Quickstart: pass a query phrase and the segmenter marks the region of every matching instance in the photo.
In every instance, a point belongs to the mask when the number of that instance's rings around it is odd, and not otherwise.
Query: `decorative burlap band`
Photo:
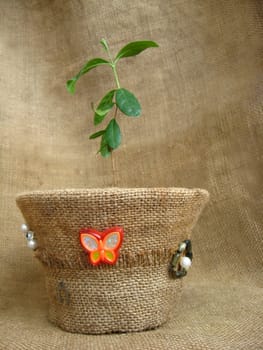
[[[120,253],[118,260],[115,265],[102,264],[97,266],[92,266],[88,260],[87,256],[84,252],[80,251],[79,258],[74,260],[70,257],[64,256],[63,259],[58,257],[51,254],[44,248],[38,248],[35,252],[35,257],[41,261],[45,266],[52,268],[71,269],[75,270],[94,269],[105,269],[109,268],[113,269],[119,267],[127,268],[131,267],[142,266],[159,266],[167,263],[167,269],[171,259],[173,255],[177,248],[167,248],[152,250],[148,250],[136,252],[133,253],[124,251]]]

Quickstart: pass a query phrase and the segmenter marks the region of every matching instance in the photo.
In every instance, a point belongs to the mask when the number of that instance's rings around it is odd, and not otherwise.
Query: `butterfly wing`
[[[87,233],[81,233],[80,236],[80,240],[81,244],[86,251],[91,252],[97,251],[99,248],[99,243],[98,239],[91,234]]]
[[[118,255],[115,251],[111,250],[105,250],[104,252],[103,261],[109,264],[114,264],[116,262]]]
[[[101,254],[99,250],[95,250],[97,251],[92,251],[89,256],[90,260],[90,262],[93,264],[91,265],[96,265],[100,263],[101,259]]]
[[[116,250],[120,247],[122,240],[122,236],[120,231],[114,231],[106,234],[103,240],[103,245],[104,249],[115,250]]]
[[[115,263],[118,257],[118,251],[121,245],[123,237],[123,233],[122,229],[118,228],[116,230],[116,228],[106,233],[103,240],[103,244],[104,254],[103,258],[104,262],[111,264]]]
[[[89,257],[90,261],[93,265],[97,265],[100,262],[101,258],[99,248],[99,240],[91,233],[80,233],[80,241],[83,248],[89,253]]]

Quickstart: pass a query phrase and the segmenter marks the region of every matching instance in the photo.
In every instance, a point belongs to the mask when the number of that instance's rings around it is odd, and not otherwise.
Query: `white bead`
[[[23,223],[21,226],[21,230],[24,234],[25,233],[28,231],[29,231],[29,226],[28,228],[27,224]]]
[[[185,269],[187,271],[191,266],[192,262],[190,258],[185,256],[183,257],[181,257],[180,262],[181,267]]]
[[[36,249],[38,245],[37,246],[37,241],[33,239],[27,241],[27,245],[30,249],[35,250]]]

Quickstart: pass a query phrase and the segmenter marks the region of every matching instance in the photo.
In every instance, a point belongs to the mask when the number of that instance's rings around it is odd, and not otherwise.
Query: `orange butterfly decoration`
[[[123,239],[124,231],[123,233],[123,228],[117,226],[108,229],[102,232],[100,232],[92,228],[85,228],[80,230],[80,242],[85,251],[89,253],[89,260],[92,265],[97,265],[101,263],[115,264],[118,258],[119,254],[119,249],[121,246]]]

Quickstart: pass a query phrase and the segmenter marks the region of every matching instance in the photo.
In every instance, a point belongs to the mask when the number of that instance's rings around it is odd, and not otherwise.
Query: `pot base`
[[[101,270],[99,275],[95,270],[84,270],[74,271],[67,269],[55,269],[46,267],[46,284],[50,301],[49,320],[64,330],[75,333],[97,334],[119,332],[128,332],[139,331],[156,328],[168,320],[170,312],[178,302],[181,294],[182,280],[175,280],[168,278],[167,264],[156,267],[137,267],[114,270]]]

